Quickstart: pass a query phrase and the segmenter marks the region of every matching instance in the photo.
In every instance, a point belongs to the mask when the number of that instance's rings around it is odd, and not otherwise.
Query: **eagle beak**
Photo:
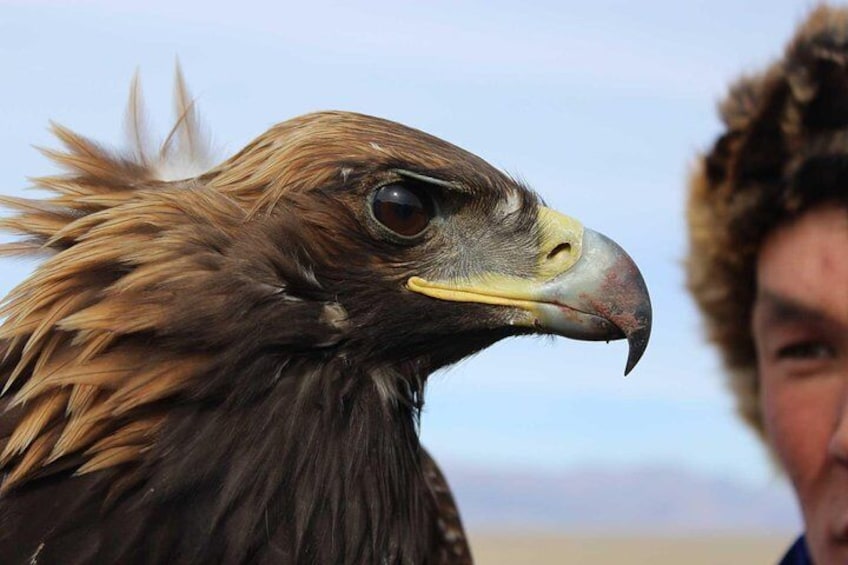
[[[604,235],[582,227],[578,221],[541,206],[538,219],[540,231],[539,267],[532,279],[493,273],[459,281],[429,281],[420,277],[411,277],[406,284],[409,290],[442,300],[480,303],[514,308],[516,315],[510,321],[513,325],[532,327],[539,331],[581,340],[628,340],[629,352],[625,370],[625,376],[633,369],[646,349],[650,334],[652,313],[649,295],[643,278],[635,263],[623,249]]]
[[[536,289],[537,302],[534,309],[541,326],[559,335],[584,340],[610,340],[626,338],[630,347],[625,370],[626,376],[637,363],[646,349],[651,329],[652,312],[650,298],[643,278],[635,263],[624,250],[613,241],[600,233],[585,228],[583,235],[583,253],[573,267]]]

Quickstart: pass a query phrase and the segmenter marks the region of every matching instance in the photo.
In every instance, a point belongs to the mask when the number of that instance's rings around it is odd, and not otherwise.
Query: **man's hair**
[[[743,77],[733,86],[719,109],[725,129],[709,152],[700,159],[690,183],[688,213],[690,248],[686,264],[688,285],[704,315],[709,339],[719,347],[737,399],[737,408],[743,419],[762,435],[764,431],[760,407],[755,348],[750,323],[756,288],[756,262],[761,242],[770,231],[818,205],[832,203],[848,208],[848,8],[817,7],[799,28],[782,58],[757,75]]]

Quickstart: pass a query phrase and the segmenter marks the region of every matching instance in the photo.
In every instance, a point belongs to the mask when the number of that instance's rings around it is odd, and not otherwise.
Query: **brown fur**
[[[799,28],[782,57],[761,74],[740,79],[720,107],[726,130],[696,166],[691,178],[688,210],[690,249],[687,264],[688,285],[706,319],[709,339],[719,347],[729,373],[740,416],[759,433],[764,434],[754,345],[749,321],[756,288],[755,263],[761,241],[774,227],[823,202],[833,202],[848,208],[848,9],[819,6]]]

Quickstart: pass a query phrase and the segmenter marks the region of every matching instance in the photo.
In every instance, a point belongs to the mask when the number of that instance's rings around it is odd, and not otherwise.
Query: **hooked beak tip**
[[[641,326],[638,330],[630,332],[627,336],[629,350],[624,375],[627,376],[637,364],[642,357],[649,341],[651,325],[649,320],[648,323]]]

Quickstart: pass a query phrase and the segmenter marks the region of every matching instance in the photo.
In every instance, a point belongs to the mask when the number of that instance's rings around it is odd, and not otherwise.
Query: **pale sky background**
[[[776,476],[758,442],[736,419],[715,355],[703,345],[698,318],[685,291],[680,263],[685,251],[683,212],[687,171],[697,152],[706,149],[720,129],[714,108],[729,82],[741,72],[756,70],[779,54],[809,2],[672,1],[429,2],[187,2],[148,0],[141,2],[0,0],[0,193],[21,195],[29,177],[54,170],[31,146],[57,147],[46,130],[50,118],[109,145],[121,143],[124,105],[132,73],[140,69],[152,123],[163,134],[171,124],[170,97],[175,57],[179,58],[222,159],[275,123],[317,109],[344,109],[386,117],[442,137],[525,179],[554,207],[615,238],[640,264],[654,299],[654,335],[642,362],[627,379],[622,376],[627,346],[528,337],[504,342],[433,378],[421,427],[425,443],[441,461],[495,469],[559,470],[598,465],[622,467],[669,464],[757,486],[773,484]],[[27,264],[5,260],[0,265],[0,295],[26,275]]]

